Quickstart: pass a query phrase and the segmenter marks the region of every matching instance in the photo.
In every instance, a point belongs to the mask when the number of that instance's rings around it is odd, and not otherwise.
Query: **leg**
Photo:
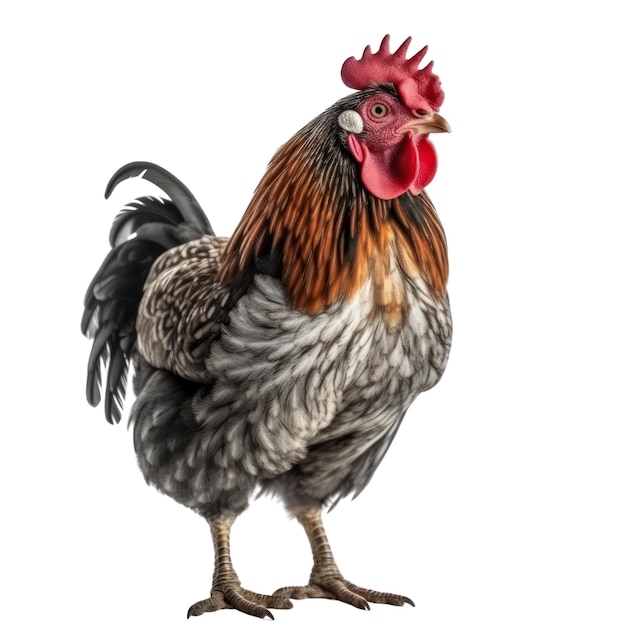
[[[406,603],[415,606],[409,598],[400,595],[369,590],[357,586],[346,580],[341,574],[337,566],[324,530],[319,509],[305,509],[296,514],[298,521],[303,525],[311,546],[313,557],[313,566],[308,585],[282,588],[276,591],[274,595],[279,597],[299,599],[306,598],[325,598],[336,599],[362,609],[369,609],[368,602],[388,604],[400,606]]]
[[[235,517],[229,516],[223,516],[209,521],[213,540],[215,559],[211,595],[208,599],[197,602],[189,608],[188,617],[222,609],[233,608],[248,614],[262,618],[267,617],[274,619],[268,608],[291,608],[292,604],[286,597],[269,596],[255,593],[242,588],[232,564],[230,553],[230,529]]]

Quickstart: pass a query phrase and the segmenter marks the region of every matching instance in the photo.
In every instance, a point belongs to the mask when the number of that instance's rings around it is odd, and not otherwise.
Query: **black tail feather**
[[[147,207],[139,199],[126,205],[127,208],[123,209],[115,218],[110,231],[109,242],[112,248],[116,247],[128,239],[131,234],[135,232],[143,225],[147,223],[154,223],[177,224],[182,221],[182,217],[179,212],[173,211],[171,206],[164,204],[159,204],[157,199],[150,198],[151,201]]]
[[[111,249],[87,289],[81,326],[82,334],[94,340],[87,368],[87,400],[93,406],[98,406],[104,394],[105,416],[110,423],[120,422],[126,389],[129,365],[136,343],[135,323],[143,288],[151,267],[155,260],[168,249],[206,235],[213,235],[213,231],[199,204],[184,185],[164,169],[147,162],[135,162],[120,168],[108,184],[105,195],[109,197],[114,188],[123,180],[141,174],[148,180],[158,185],[172,199],[160,199],[152,197],[142,197],[127,205],[114,220],[109,237]]]
[[[105,191],[105,199],[109,197],[118,184],[125,179],[142,175],[142,177],[156,185],[168,195],[178,209],[184,221],[204,234],[215,235],[206,216],[206,215],[193,195],[183,183],[169,172],[161,167],[149,162],[140,161],[130,163],[120,168],[113,176],[109,182]]]
[[[105,395],[105,414],[111,423],[119,423],[122,415],[123,405],[126,391],[127,379],[129,364],[122,349],[118,349],[112,354],[108,365],[107,382],[107,387]]]

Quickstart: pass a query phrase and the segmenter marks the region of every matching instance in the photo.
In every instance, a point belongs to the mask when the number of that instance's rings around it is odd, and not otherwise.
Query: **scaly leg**
[[[232,608],[260,618],[268,617],[274,619],[268,608],[291,608],[292,604],[288,598],[264,595],[249,591],[242,587],[232,564],[230,552],[230,529],[234,520],[233,516],[223,516],[209,522],[213,539],[215,558],[212,589],[210,598],[194,603],[189,609],[187,617],[199,615],[203,613]]]
[[[286,587],[276,590],[273,595],[278,597],[298,599],[309,598],[325,598],[336,599],[362,609],[370,609],[368,602],[387,604],[400,606],[406,603],[414,606],[413,600],[401,595],[375,591],[359,587],[346,580],[341,574],[337,566],[324,530],[319,509],[307,509],[297,513],[296,517],[305,529],[311,546],[313,557],[313,566],[308,586],[300,586]]]

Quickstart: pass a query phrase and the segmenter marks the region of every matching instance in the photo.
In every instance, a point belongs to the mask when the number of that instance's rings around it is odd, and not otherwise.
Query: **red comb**
[[[406,53],[411,41],[411,37],[407,38],[394,54],[390,52],[389,43],[390,36],[386,35],[383,39],[378,52],[372,54],[370,46],[366,47],[360,61],[353,56],[344,62],[341,72],[343,82],[350,88],[361,90],[376,84],[387,83],[393,84],[404,104],[414,110],[424,108],[424,99],[433,109],[438,110],[443,102],[444,96],[438,76],[432,73],[432,61],[422,69],[418,67],[427,51],[427,45],[411,58],[406,59]]]

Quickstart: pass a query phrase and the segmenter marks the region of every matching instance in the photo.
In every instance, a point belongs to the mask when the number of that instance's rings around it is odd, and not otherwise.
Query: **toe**
[[[194,616],[198,616],[206,612],[211,612],[231,607],[224,601],[224,595],[220,592],[213,592],[210,598],[197,602],[188,609],[187,618]]]
[[[398,606],[404,605],[405,603],[415,607],[414,603],[410,598],[397,594],[375,591],[360,587],[346,581],[346,587],[358,595],[361,596],[370,602]]]

